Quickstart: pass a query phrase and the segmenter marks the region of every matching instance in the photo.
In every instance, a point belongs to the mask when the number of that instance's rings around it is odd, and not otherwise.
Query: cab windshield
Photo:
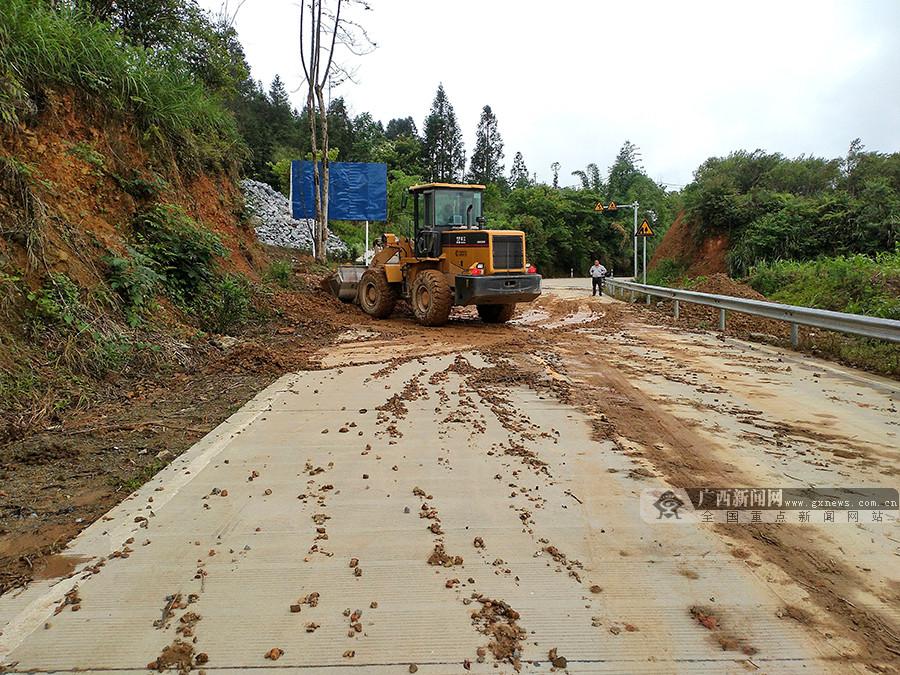
[[[476,224],[476,219],[482,215],[481,191],[471,190],[436,190],[434,196],[434,211],[435,217],[434,224],[438,227],[471,226]]]

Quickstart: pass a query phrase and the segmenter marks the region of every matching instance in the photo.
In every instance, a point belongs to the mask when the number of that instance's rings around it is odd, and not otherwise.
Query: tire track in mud
[[[537,439],[558,444],[559,431],[543,430],[517,409],[506,392],[526,380],[545,394],[554,386],[552,380],[533,369],[522,370],[500,353],[475,353],[487,361],[486,367],[475,367],[462,353],[441,370],[421,370],[407,379],[399,394],[393,394],[380,406],[378,423],[385,431],[394,428],[401,434],[398,424],[410,414],[407,402],[435,397],[439,438],[447,438],[446,426],[463,424],[469,428],[468,446],[501,470],[493,478],[509,492],[510,507],[522,529],[535,544],[534,557],[547,557],[547,566],[583,585],[581,561],[570,559],[545,536],[536,535],[533,511],[542,509],[547,502],[539,490],[557,487],[549,465],[527,446]],[[415,485],[410,492],[422,500],[418,510],[419,517],[427,522],[424,528],[432,537],[432,547],[425,562],[429,565],[448,569],[451,573],[442,581],[445,588],[454,591],[462,604],[474,609],[470,615],[473,627],[487,638],[487,643],[477,648],[474,660],[482,663],[489,654],[498,663],[508,663],[519,671],[527,632],[519,624],[520,614],[504,600],[478,592],[474,577],[459,578],[451,576],[454,569],[464,567],[464,558],[455,551],[446,550],[444,525],[433,495]],[[475,536],[472,543],[486,569],[518,586],[521,580],[509,564],[500,557],[488,555],[483,536]],[[508,439],[479,450],[479,442],[486,432],[488,421],[480,411],[486,408],[508,435]],[[435,457],[439,466],[452,471],[452,452],[446,448],[447,455]],[[392,370],[383,367],[377,374],[382,377]],[[535,479],[535,486],[526,485],[528,475]],[[559,499],[570,493],[557,489]],[[459,378],[458,385],[451,382],[451,375]],[[424,390],[424,381],[436,389]],[[598,593],[601,587],[594,585],[591,592]],[[462,664],[467,670],[471,662],[467,660]],[[558,664],[563,657],[554,656]]]
[[[595,344],[591,354],[584,354],[574,346],[584,344],[584,335],[597,331],[621,335],[623,344],[644,347],[635,310],[623,305],[603,305],[603,315],[595,315],[580,323],[556,324],[562,313],[576,314],[579,303],[556,300],[548,304],[549,316],[540,322],[544,327],[508,326],[509,336],[503,341],[488,333],[477,336],[454,334],[459,351],[476,351],[497,368],[488,373],[460,364],[470,388],[478,392],[479,380],[498,420],[509,432],[518,431],[516,412],[504,408],[503,391],[486,391],[489,384],[505,387],[520,386],[583,411],[591,420],[596,439],[613,442],[623,454],[650,465],[674,486],[742,484],[741,476],[734,472],[734,467],[712,458],[711,440],[698,434],[691,424],[663,411],[660,405],[629,383],[622,373],[631,366],[609,360],[616,356],[599,354]],[[857,646],[856,654],[835,655],[835,662],[860,663],[879,671],[895,662],[900,653],[897,627],[879,612],[853,605],[848,598],[855,589],[867,589],[865,578],[821,547],[802,540],[795,527],[766,525],[752,528],[716,529],[718,535],[753,551],[808,592],[810,603],[824,612],[827,619],[816,620],[798,608],[786,607],[783,614],[806,627],[820,645],[826,627]],[[694,364],[663,358],[657,366],[666,370],[672,381],[694,383],[689,375]],[[426,343],[418,354],[394,361],[383,368],[384,374],[395,371],[397,364],[431,354]],[[741,366],[759,372],[772,367],[751,357]],[[535,362],[534,355],[558,373],[562,378],[546,378],[546,371]],[[642,446],[640,451],[627,447],[630,442]],[[638,412],[643,418],[641,426],[634,423]],[[685,608],[686,620],[691,620],[689,608]],[[681,329],[680,334],[691,335],[690,331]],[[440,406],[447,402],[440,395]]]
[[[714,458],[716,453],[726,454],[712,439],[699,436],[694,429],[662,409],[659,404],[629,382],[616,366],[598,357],[592,357],[589,367],[580,356],[564,348],[560,348],[579,386],[571,389],[566,400],[591,416],[595,438],[613,441],[623,453],[633,455],[623,444],[623,438],[641,446],[640,455],[662,473],[669,484],[678,487],[743,484],[747,482],[734,473],[734,467]],[[803,541],[801,526],[763,524],[752,527],[732,528],[720,525],[713,528],[718,534],[756,552],[761,558],[776,566],[797,584],[808,591],[809,600],[827,613],[842,631],[842,636],[859,646],[858,654],[842,656],[847,660],[880,669],[900,657],[900,629],[878,612],[854,605],[847,599],[855,589],[867,588],[866,580],[855,570],[835,560],[833,554]],[[812,619],[801,622],[806,628],[815,629],[818,622]],[[635,411],[640,411],[642,424],[634,425]]]

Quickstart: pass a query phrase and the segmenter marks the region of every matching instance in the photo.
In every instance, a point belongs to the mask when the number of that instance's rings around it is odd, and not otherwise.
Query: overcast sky
[[[489,103],[498,117],[508,173],[514,153],[521,150],[530,171],[549,181],[551,162],[560,161],[562,184],[575,183],[569,173],[594,161],[605,171],[626,139],[638,144],[649,176],[677,187],[690,181],[694,170],[705,158],[744,148],[832,157],[844,155],[850,140],[859,136],[870,150],[900,151],[900,0],[601,0],[541,2],[524,0],[369,0],[374,10],[360,15],[378,49],[363,57],[340,56],[343,63],[357,68],[356,81],[332,90],[332,97],[343,95],[352,114],[368,111],[380,121],[412,115],[420,129],[439,82],[443,83],[463,131],[468,159],[481,108]],[[305,100],[298,54],[298,0],[246,0],[235,22],[255,78],[267,85],[280,73],[299,109]],[[199,0],[204,7],[218,10],[223,0]]]

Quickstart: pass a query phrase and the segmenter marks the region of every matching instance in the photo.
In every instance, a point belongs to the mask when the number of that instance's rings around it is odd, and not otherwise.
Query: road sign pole
[[[646,284],[647,265],[646,252],[646,243],[647,237],[642,237],[643,241],[643,264],[642,269],[643,279],[643,283]]]
[[[637,279],[638,263],[637,243],[638,233],[638,203],[636,200],[631,206],[633,210],[634,224],[634,239],[633,237],[634,245],[633,247],[634,251],[634,266],[633,279]]]

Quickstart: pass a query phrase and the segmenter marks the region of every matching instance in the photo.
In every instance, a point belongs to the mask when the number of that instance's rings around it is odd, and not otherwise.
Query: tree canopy
[[[449,100],[441,83],[438,87],[429,115],[425,119],[422,146],[423,167],[428,180],[442,182],[460,182],[465,166],[465,153],[462,136],[453,107]]]
[[[503,149],[503,141],[498,129],[498,122],[496,116],[489,105],[485,105],[482,110],[476,133],[476,144],[472,156],[470,168],[470,176],[472,181],[479,184],[487,184],[499,181],[503,175],[504,169],[502,162],[504,156]]]

